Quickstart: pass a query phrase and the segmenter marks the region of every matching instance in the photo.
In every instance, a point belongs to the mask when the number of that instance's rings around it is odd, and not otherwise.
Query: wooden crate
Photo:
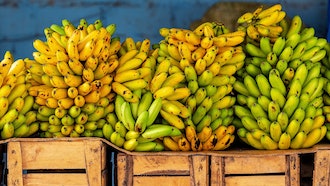
[[[8,172],[7,177],[7,186],[17,186],[30,185],[37,186],[41,185],[54,186],[62,185],[71,186],[85,185],[94,186],[101,186],[106,185],[107,177],[108,175],[106,163],[106,146],[102,141],[97,138],[73,138],[43,139],[37,138],[21,139],[17,138],[7,142],[7,168]]]
[[[136,186],[149,185],[166,186],[171,185],[176,186],[199,185],[209,185],[209,156],[201,154],[183,153],[140,153],[130,154],[122,153],[118,153],[117,158],[117,185],[132,185]]]
[[[131,185],[135,186],[146,185],[155,185],[159,186],[166,185],[181,185],[186,186],[188,185],[219,186],[299,186],[305,184],[301,184],[301,156],[307,154],[314,154],[315,148],[310,149],[288,150],[276,150],[272,151],[268,150],[234,150],[234,149],[216,152],[170,152],[148,153],[137,153],[131,152],[125,153],[121,152],[117,154],[117,165],[116,169],[117,175],[117,185]]]

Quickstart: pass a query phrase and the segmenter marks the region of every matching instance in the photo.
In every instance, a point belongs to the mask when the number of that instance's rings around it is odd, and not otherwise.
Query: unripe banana
[[[289,135],[285,132],[284,131],[281,135],[281,136],[278,143],[278,148],[281,149],[289,149],[291,147],[292,143],[290,135]]]
[[[264,132],[269,133],[270,129],[271,122],[268,118],[264,117],[260,117],[256,119],[257,124],[258,128],[259,128],[264,131]]]
[[[273,150],[278,149],[278,143],[274,141],[271,137],[267,135],[263,135],[262,137],[261,135],[260,142],[265,149],[269,150]]]

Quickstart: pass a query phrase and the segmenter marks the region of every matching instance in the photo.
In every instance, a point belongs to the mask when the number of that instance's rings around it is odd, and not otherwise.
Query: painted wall
[[[44,39],[43,29],[54,23],[60,24],[62,19],[67,19],[78,25],[80,18],[84,18],[91,22],[100,19],[106,24],[114,23],[117,24],[117,30],[115,34],[123,38],[128,37],[132,37],[136,40],[141,40],[148,37],[154,44],[162,39],[158,33],[159,28],[164,27],[173,27],[188,28],[193,21],[200,19],[207,10],[216,2],[224,2],[226,1],[206,0],[113,0],[0,0],[0,16],[1,20],[0,35],[0,57],[7,50],[13,51],[15,58],[19,58],[32,57],[31,53],[33,52],[32,41],[37,38]],[[273,0],[258,0],[254,1],[240,0],[245,2],[278,3],[282,3],[284,9],[289,16],[297,15],[301,15],[306,24],[315,28],[319,36],[326,37],[327,27],[327,10],[328,0],[283,0],[279,1]],[[225,2],[240,2],[233,0],[228,0]]]

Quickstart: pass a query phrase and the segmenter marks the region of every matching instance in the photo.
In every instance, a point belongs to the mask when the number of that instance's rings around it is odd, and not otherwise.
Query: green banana
[[[250,63],[246,65],[245,69],[248,74],[253,77],[257,77],[256,76],[261,73],[261,69],[257,66],[251,63]]]
[[[148,139],[154,139],[167,136],[170,136],[171,132],[172,134],[173,127],[169,125],[161,124],[153,124],[151,128],[149,127],[147,127],[145,131],[141,134],[142,137]]]
[[[236,81],[233,85],[234,90],[240,94],[247,96],[250,96],[249,90],[247,88],[244,84],[244,83],[240,81]],[[219,92],[218,90],[217,92]]]
[[[267,55],[268,53],[272,52],[272,48],[271,44],[270,39],[269,37],[261,37],[259,42],[260,44],[260,48],[264,53],[265,54]]]
[[[290,122],[292,120],[297,120],[300,125],[303,120],[304,120],[306,112],[304,111],[306,110],[300,107],[298,107],[294,112],[290,118]]]
[[[286,99],[284,95],[280,92],[278,88],[274,88],[272,87],[270,91],[271,99],[277,103],[278,103],[281,108],[283,108],[283,107],[285,104],[286,103]]]
[[[139,114],[138,116],[135,123],[134,128],[135,126],[135,131],[140,132],[138,133],[143,133],[145,130],[146,129],[149,116],[149,112],[146,110]]]
[[[299,131],[300,125],[300,124],[298,120],[291,120],[288,125],[285,131],[290,135],[290,136],[292,140]]]
[[[283,81],[282,80],[278,70],[276,69],[272,69],[269,73],[269,81],[272,87],[277,88],[281,93],[281,94],[285,96],[287,92],[286,89],[286,87]]]
[[[273,52],[278,56],[280,56],[281,53],[285,47],[286,41],[284,37],[278,37],[275,41],[272,48],[272,52]]]
[[[265,96],[269,98],[272,96],[270,96],[271,86],[269,82],[267,77],[263,74],[258,74],[255,78],[255,80],[259,89],[260,93]]]
[[[121,106],[122,119],[123,119],[122,121],[125,126],[127,129],[128,130],[134,130],[135,121],[131,111],[130,103],[125,101]]]
[[[252,96],[256,97],[256,98],[261,95],[260,90],[259,92],[259,88],[257,84],[257,83],[253,77],[249,75],[248,75],[244,77],[244,83],[245,87],[248,87],[249,93]]]
[[[262,74],[265,74],[263,75],[268,76],[272,68],[273,68],[271,64],[267,61],[263,61],[262,63],[261,61],[260,67]]]
[[[290,35],[286,40],[286,47],[288,47],[295,48],[300,41],[301,43],[301,34],[299,33],[294,33]]]
[[[268,117],[270,121],[276,121],[279,113],[281,112],[280,105],[275,101],[271,101],[268,106]]]
[[[209,85],[212,81],[213,77],[213,73],[209,70],[206,70],[201,73],[203,74],[201,74],[197,77],[198,85],[201,86],[205,86]]]
[[[6,114],[0,119],[0,129],[4,129],[3,128],[6,123],[11,123],[16,119],[19,114],[19,112],[15,109],[10,109],[12,110],[8,110]]]
[[[275,67],[276,65],[276,68],[279,72],[281,76],[282,76],[284,72],[288,67],[288,62],[285,60],[281,59],[277,61]]]
[[[283,50],[279,56],[279,60],[291,61],[289,60],[291,59],[293,52],[293,48],[290,46],[286,46]]]
[[[260,48],[255,45],[251,43],[247,43],[245,46],[245,50],[248,51],[246,52],[252,56],[257,57],[266,57],[266,55]]]
[[[258,97],[257,100],[258,104],[262,107],[264,111],[268,112],[268,108],[269,104],[271,101],[269,98],[263,95],[262,95]]]
[[[96,110],[92,113],[88,115],[88,119],[86,120],[91,121],[97,121],[103,117],[104,115],[104,110],[105,108],[100,106],[96,106]]]
[[[291,56],[291,60],[300,59],[300,58],[304,53],[305,52],[307,47],[307,43],[305,42],[299,42],[297,46],[293,48],[293,51]]]
[[[299,96],[295,95],[290,95],[292,96],[289,96],[286,102],[283,107],[283,111],[287,113],[288,117],[290,118],[291,116],[294,112],[298,106],[299,102]]]
[[[264,111],[266,110],[263,110],[262,106],[256,102],[255,103],[251,105],[250,109],[252,114],[254,118],[263,117],[267,117],[267,112]]]
[[[290,26],[286,35],[286,38],[290,38],[291,36],[295,34],[300,33],[303,23],[301,17],[299,15],[295,15],[292,19],[290,25]]]
[[[15,129],[12,123],[10,122],[8,122],[4,124],[0,133],[1,134],[1,138],[3,139],[6,139],[10,138],[14,136]]]
[[[292,95],[296,95],[300,96],[302,91],[302,85],[299,79],[293,79],[289,85],[289,89],[287,93],[286,97],[288,97]]]
[[[128,130],[125,126],[122,121],[118,121],[115,125],[114,130],[116,132],[122,137],[125,137]],[[85,126],[85,130],[86,128],[87,122],[84,126]],[[93,124],[93,122],[88,122],[88,123]]]
[[[241,118],[242,123],[244,127],[245,128],[250,131],[251,131],[256,128],[259,128],[258,124],[256,120],[257,119],[252,118],[248,116],[245,116]]]
[[[278,115],[277,118],[277,120],[276,121],[280,124],[282,132],[284,132],[286,129],[289,123],[289,118],[286,112],[281,111]]]
[[[271,122],[268,118],[264,117],[260,117],[258,118],[257,119],[257,124],[260,129],[267,133],[269,133],[270,129],[270,126]]]
[[[157,117],[160,112],[160,111],[162,107],[162,98],[157,98],[153,100],[148,110],[148,119],[147,126],[149,126],[153,124]]]
[[[314,37],[315,33],[315,29],[312,27],[305,27],[304,29],[303,27],[300,33],[300,43],[303,42],[308,39],[312,37]]]

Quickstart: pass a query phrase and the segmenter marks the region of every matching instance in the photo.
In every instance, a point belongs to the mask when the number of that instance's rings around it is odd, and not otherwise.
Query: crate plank
[[[23,160],[23,169],[42,169],[46,166],[50,169],[69,169],[67,168],[76,169],[82,169],[86,167],[85,156],[84,158],[85,148],[83,144],[82,146],[82,142],[76,141],[71,141],[69,147],[68,142],[62,141],[56,141],[38,142],[37,146],[35,142],[28,142],[23,141],[25,142],[21,142],[22,156]],[[68,147],[70,148],[62,148],[64,147]]]
[[[226,157],[224,158],[224,162],[225,166],[224,171],[225,174],[251,174],[270,173],[285,172],[286,170],[286,156],[284,155],[274,156],[270,156],[264,155],[266,156],[258,156],[240,157],[236,157],[234,156],[230,157]]]
[[[117,156],[117,181],[117,185],[133,185],[133,159],[132,155],[128,155],[124,153],[118,153]]]
[[[209,160],[208,156],[196,155],[194,156],[190,156],[191,161],[190,161],[189,165],[191,165],[190,172],[191,177],[194,184],[197,185],[209,185]]]
[[[170,174],[177,175],[189,175],[189,161],[188,156],[179,156],[173,155],[175,156],[153,155],[148,155],[146,156],[133,156],[133,162],[134,160],[133,169],[133,174],[136,175],[165,175],[163,174],[170,175]]]
[[[147,176],[135,176],[133,182],[134,180],[134,186],[143,186],[148,185],[167,186],[171,185],[180,186],[185,186],[192,185],[191,182],[191,180],[189,176],[151,176],[153,177]]]
[[[210,165],[211,173],[211,178],[210,185],[212,186],[216,186],[223,185],[225,176],[224,171],[224,166],[225,166],[224,162],[224,158],[220,156],[211,156],[211,161]]]
[[[330,150],[319,149],[315,154],[314,158],[314,162],[313,181],[313,185],[317,186],[330,185]]]
[[[286,173],[287,177],[287,185],[296,186],[300,186],[300,158],[298,154],[295,154],[291,155],[287,155],[287,159],[289,167],[288,171]]]
[[[104,154],[101,153],[105,151],[103,149],[102,142],[100,141],[90,141],[86,140],[84,141],[85,153],[84,152],[85,158],[86,172],[88,179],[88,185],[91,185],[91,183],[102,186],[102,178],[100,175],[100,170],[105,166],[101,164],[106,162],[101,160],[105,158]]]
[[[35,173],[31,174],[25,174],[23,178],[24,180],[24,185],[29,186],[46,186],[44,185],[51,186],[60,186],[58,185],[73,186],[90,185],[92,185],[88,183],[88,180],[86,174],[80,173],[62,173],[58,174],[54,173],[50,174],[36,173],[38,174]]]
[[[286,186],[285,175],[255,175],[253,176],[233,176],[225,177],[225,185],[232,186]]]
[[[21,146],[20,142],[10,142],[12,143],[8,143],[7,149],[7,170],[8,168],[7,181],[8,185],[23,186],[23,180],[22,161]]]

